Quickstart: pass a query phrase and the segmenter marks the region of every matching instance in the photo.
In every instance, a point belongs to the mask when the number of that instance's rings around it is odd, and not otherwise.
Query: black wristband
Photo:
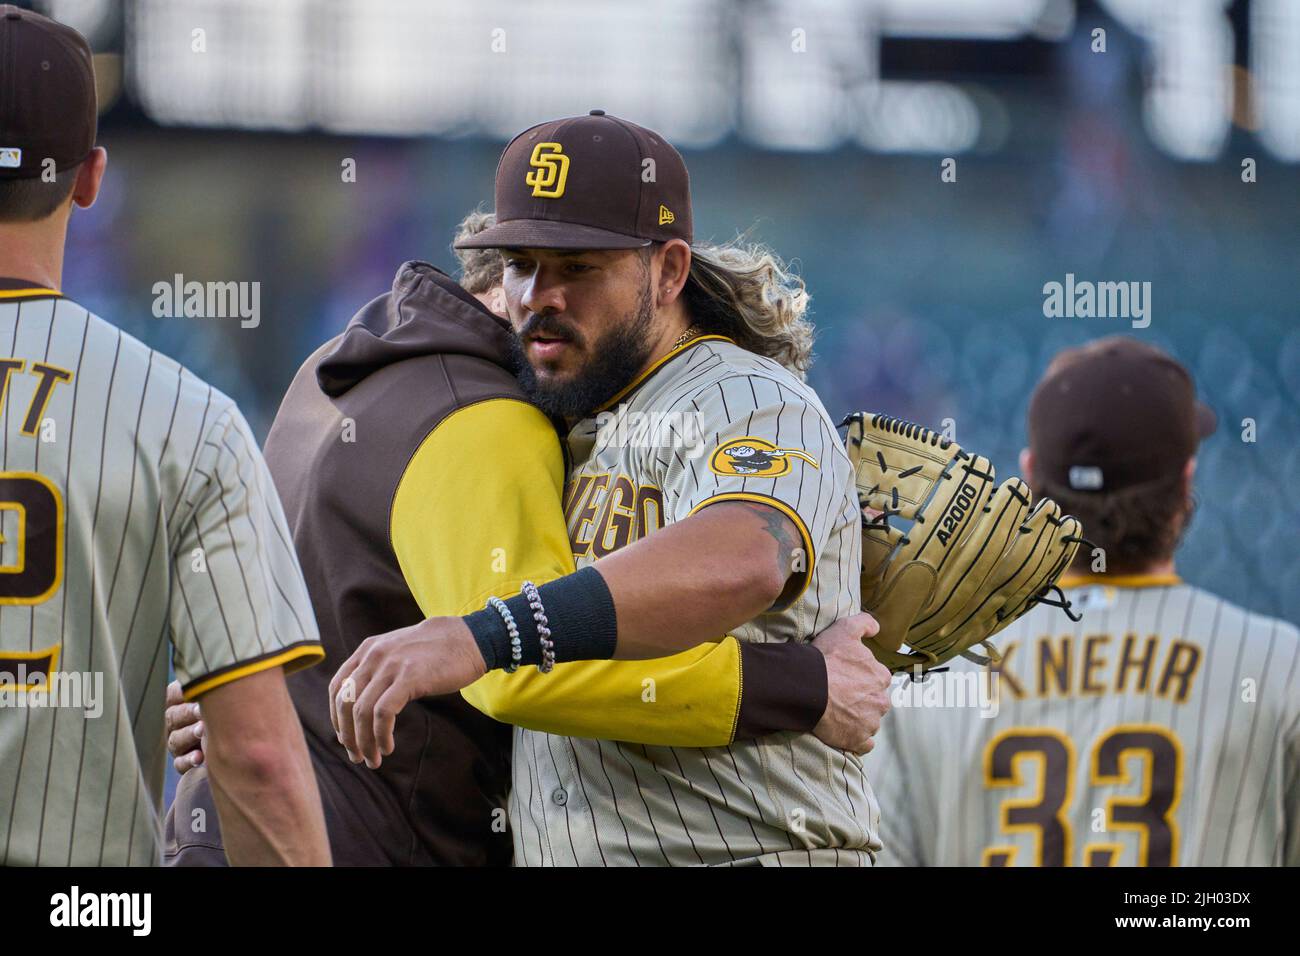
[[[742,690],[734,739],[740,740],[763,736],[780,731],[810,732],[823,717],[828,701],[828,674],[824,655],[813,645],[794,642],[759,644],[741,641]]]
[[[612,658],[617,645],[617,621],[613,599],[603,578],[595,568],[587,567],[537,588],[549,623],[557,662]],[[488,607],[463,617],[474,637],[489,670],[504,666],[511,661],[510,638],[504,619],[494,608]],[[526,596],[517,594],[503,600],[514,617],[522,644],[521,664],[538,664],[541,660],[541,648],[535,619]]]
[[[511,660],[510,637],[505,621],[497,610],[490,605],[462,618],[471,632],[483,657],[488,671],[505,666]],[[536,664],[540,658],[540,648],[530,647],[528,642],[523,642],[521,664]]]

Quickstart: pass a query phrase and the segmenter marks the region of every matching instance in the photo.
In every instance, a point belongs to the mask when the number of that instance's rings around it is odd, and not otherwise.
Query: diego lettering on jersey
[[[663,494],[660,488],[649,485],[637,485],[629,476],[602,473],[580,475],[567,484],[564,502],[564,512],[574,558],[592,555],[598,558],[614,552],[653,531],[663,527]]]
[[[1095,633],[1078,636],[1040,636],[1022,649],[1016,640],[1001,648],[1002,662],[992,666],[1001,676],[1000,684],[1016,699],[1057,697],[1097,697],[1107,693],[1144,695],[1152,691],[1159,697],[1180,704],[1186,703],[1194,689],[1204,655],[1200,645],[1181,639],[1168,639],[1155,635]],[[1016,655],[1031,657],[1023,666],[1017,666]]]

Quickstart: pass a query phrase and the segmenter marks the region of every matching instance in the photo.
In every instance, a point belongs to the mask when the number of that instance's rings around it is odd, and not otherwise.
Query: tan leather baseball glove
[[[866,642],[880,662],[896,671],[935,668],[959,654],[982,665],[1000,660],[989,638],[1039,602],[1059,607],[1077,620],[1056,583],[1082,543],[1080,523],[1046,498],[1031,506],[1031,491],[1021,479],[1012,477],[997,486],[993,466],[986,458],[965,452],[957,443],[919,425],[882,415],[862,412],[848,417],[847,449],[856,471],[856,483],[863,512],[862,603],[880,624],[879,634]],[[983,644],[987,658],[970,650]]]

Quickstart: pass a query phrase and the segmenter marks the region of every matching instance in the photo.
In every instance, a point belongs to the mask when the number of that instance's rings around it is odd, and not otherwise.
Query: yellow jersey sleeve
[[[392,547],[411,592],[427,616],[462,615],[483,608],[489,596],[514,596],[525,579],[540,584],[575,571],[562,509],[564,463],[558,439],[547,417],[526,402],[502,397],[463,407],[445,418],[420,444],[399,481],[389,518]],[[560,664],[548,675],[528,666],[512,674],[494,670],[461,693],[469,703],[493,718],[535,730],[569,736],[606,738],[648,744],[698,747],[724,745],[733,740],[740,711],[741,657],[738,641],[729,637],[668,658],[637,661],[585,661]]]

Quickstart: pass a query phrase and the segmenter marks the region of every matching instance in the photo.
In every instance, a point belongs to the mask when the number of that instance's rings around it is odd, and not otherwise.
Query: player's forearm
[[[544,614],[557,661],[616,658],[625,660],[663,657],[711,641],[770,609],[786,588],[800,539],[791,521],[770,507],[744,502],[726,502],[709,507],[578,572],[544,585],[537,594],[510,597],[504,614],[491,607],[463,618],[489,669],[508,666],[514,659],[525,664],[539,663],[539,614]],[[430,637],[446,625],[431,622]]]
[[[223,745],[210,734],[206,759],[227,855],[234,866],[330,866],[331,860],[316,779],[304,749],[260,745],[250,748],[235,741]]]
[[[657,658],[712,640],[768,611],[779,597],[790,574],[789,552],[797,543],[797,535],[782,543],[774,538],[772,529],[785,519],[771,508],[728,502],[710,507],[604,558],[595,564],[613,597],[618,619],[617,659]]]
[[[205,757],[228,856],[234,865],[330,865],[330,854],[317,784],[299,721],[287,691],[282,670],[276,667],[218,686],[201,697],[206,730]]]

